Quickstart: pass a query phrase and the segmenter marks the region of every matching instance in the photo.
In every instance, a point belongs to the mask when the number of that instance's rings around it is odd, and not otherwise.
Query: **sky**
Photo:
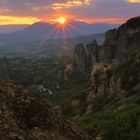
[[[0,0],[0,25],[23,24],[31,24],[35,22],[43,21],[46,22],[50,22],[57,18],[61,16],[63,16],[69,19],[77,20],[82,21],[89,23],[107,23],[120,24],[126,21],[126,20],[135,16],[139,16],[140,14],[140,0]]]

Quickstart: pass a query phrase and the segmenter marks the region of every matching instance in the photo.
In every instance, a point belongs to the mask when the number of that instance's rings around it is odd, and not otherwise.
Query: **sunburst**
[[[56,21],[59,23],[63,25],[66,24],[67,20],[67,18],[65,17],[59,17]]]

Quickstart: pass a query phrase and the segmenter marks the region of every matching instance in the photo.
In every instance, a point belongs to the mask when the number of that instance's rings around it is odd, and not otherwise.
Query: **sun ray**
[[[51,38],[51,36],[58,38],[60,37],[57,35],[61,35],[60,38],[63,38],[63,55],[67,55],[68,53],[68,39],[72,34],[73,31],[77,32],[82,35],[89,34],[87,33],[86,33],[81,29],[76,26],[74,26],[73,21],[69,18],[65,16],[59,16],[59,17],[52,20],[52,21],[56,22],[52,24],[52,28],[53,27],[51,31],[43,38],[45,39],[41,39],[43,40],[39,43],[37,48],[39,49],[40,47],[44,46],[45,43],[47,39]],[[78,39],[75,38],[74,40],[75,40],[74,42],[78,43]],[[73,30],[72,32],[70,31]]]

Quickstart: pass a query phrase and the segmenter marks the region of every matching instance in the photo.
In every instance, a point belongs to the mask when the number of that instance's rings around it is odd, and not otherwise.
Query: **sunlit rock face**
[[[68,56],[63,56],[63,58],[62,56],[58,62],[59,64],[59,68],[57,72],[57,78],[60,80],[67,80],[71,78],[74,71],[74,62],[73,58],[72,58]]]
[[[16,85],[12,82],[8,82],[0,81],[0,103],[1,101],[0,110],[0,140],[56,140],[54,139],[61,140],[92,140],[85,133],[72,123],[69,121],[67,121],[54,109],[43,99],[33,94],[28,90],[19,85]]]

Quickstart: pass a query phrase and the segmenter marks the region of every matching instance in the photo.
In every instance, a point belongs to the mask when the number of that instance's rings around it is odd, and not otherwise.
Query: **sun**
[[[60,17],[57,19],[57,23],[58,22],[63,25],[67,22],[67,18],[65,17]]]

